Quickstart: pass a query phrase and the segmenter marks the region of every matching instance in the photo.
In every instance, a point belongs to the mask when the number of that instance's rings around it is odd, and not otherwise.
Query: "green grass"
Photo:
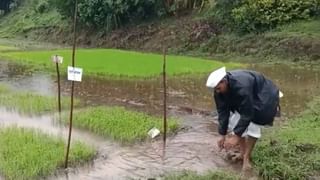
[[[259,143],[254,153],[254,161],[260,173],[264,179],[307,179],[315,173],[320,171],[320,120],[319,116],[320,110],[320,98],[316,98],[309,106],[308,110],[294,120],[290,120],[287,125],[273,129],[272,131],[268,132],[266,137]]]
[[[50,175],[58,169],[64,167],[65,149],[64,140],[37,131],[35,130],[12,127],[10,128],[4,128],[0,129],[0,172],[7,180],[20,180],[35,179]],[[90,147],[84,145],[84,144],[77,142],[71,146],[69,161],[72,166],[89,161],[93,158],[95,151]]]
[[[54,9],[52,9],[52,5],[48,4],[47,8],[44,13],[40,13],[37,9],[37,5],[44,2],[48,0],[21,0],[22,2],[20,6],[15,10],[6,16],[0,18],[0,37],[11,38],[15,38],[19,34],[28,32],[29,30],[48,27],[53,26],[63,26],[65,22],[61,18],[58,12]]]
[[[284,63],[291,62],[304,62],[308,64],[317,65],[319,64],[320,56],[319,51],[320,23],[320,19],[313,19],[311,20],[300,21],[280,26],[278,28],[262,33],[257,34],[253,33],[249,34],[240,34],[229,32],[223,32],[219,35],[210,37],[209,39],[203,42],[202,41],[189,43],[188,39],[182,44],[189,44],[189,46],[178,46],[173,52],[181,54],[189,54],[201,57],[209,57],[221,60],[225,59],[226,60],[236,62],[252,62],[256,63],[273,62],[280,62]]]
[[[6,107],[8,109],[15,110],[21,113],[28,114],[42,114],[48,112],[54,112],[58,111],[58,102],[57,97],[39,95],[37,94],[26,92],[12,91],[11,92],[9,88],[5,86],[0,84],[0,106]],[[68,97],[62,97],[61,102],[62,106],[62,110],[68,109],[69,108],[70,100]],[[75,104],[76,106],[80,104],[80,100],[75,100]]]
[[[194,172],[190,171],[182,171],[184,172],[170,174],[164,177],[165,180],[239,180],[240,178],[231,173],[222,172],[216,171],[218,172],[209,172],[204,175],[200,175]]]
[[[162,71],[162,66],[163,58],[161,55],[140,53],[127,51],[107,49],[78,49],[76,56],[76,66],[84,68],[84,75],[111,75],[118,76],[143,77],[158,76]],[[182,74],[208,73],[217,68],[225,65],[229,68],[239,67],[239,64],[228,63],[224,64],[220,62],[195,58],[179,56],[168,56],[167,71],[169,75]],[[71,50],[56,50],[54,51],[43,51],[15,52],[1,53],[0,55],[4,56],[8,59],[18,60],[31,63],[37,65],[41,65],[45,68],[50,68],[54,71],[54,66],[50,60],[50,56],[57,54],[65,57],[65,61],[62,66],[64,73],[66,67],[71,64]]]
[[[144,140],[148,137],[147,133],[151,128],[156,127],[162,131],[162,126],[163,122],[161,118],[152,117],[143,113],[131,111],[125,109],[120,107],[93,107],[81,111],[75,112],[73,122],[75,126],[82,128],[87,129],[95,133],[115,140],[124,143],[130,143]],[[168,121],[168,128],[169,133],[174,131],[178,129],[178,124],[176,120],[170,119]],[[62,118],[67,122],[69,118]]]

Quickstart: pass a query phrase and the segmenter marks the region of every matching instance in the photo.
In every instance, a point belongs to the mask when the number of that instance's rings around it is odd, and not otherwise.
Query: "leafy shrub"
[[[304,19],[308,19],[315,15],[319,7],[319,0],[264,0],[245,0],[243,4],[233,9],[231,14],[236,26],[240,31],[247,32],[255,32],[264,31],[275,27],[278,25],[290,22],[296,20]]]
[[[133,20],[139,19],[143,19],[154,15],[154,10],[155,0],[93,0],[89,1],[85,1],[79,4],[79,12],[80,20],[84,23],[98,27],[104,27],[108,29],[112,29],[117,28],[121,25]]]

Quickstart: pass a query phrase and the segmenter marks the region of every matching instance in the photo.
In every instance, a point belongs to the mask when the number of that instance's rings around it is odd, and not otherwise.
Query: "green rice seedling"
[[[161,118],[153,117],[140,112],[129,111],[124,108],[118,107],[92,107],[75,113],[73,122],[75,126],[82,128],[87,129],[97,134],[125,143],[130,143],[138,141],[142,141],[146,139],[148,135],[147,134],[150,129],[154,127],[159,128],[162,132],[162,126],[163,122]],[[177,120],[169,119],[168,122],[168,131],[173,132],[178,129],[178,125]],[[65,116],[65,121],[69,120]]]
[[[106,75],[132,77],[142,77],[159,76],[162,72],[162,67],[163,59],[162,55],[119,50],[111,49],[80,49],[77,51],[76,62],[76,66],[84,68],[84,74],[89,75],[100,75],[104,76]],[[212,70],[222,66],[226,66],[230,68],[240,67],[244,65],[232,63],[224,63],[216,61],[197,58],[178,56],[167,56],[167,75],[207,73],[212,71]],[[62,68],[65,68],[69,65],[71,65],[71,50],[62,49],[64,50],[40,51],[33,51],[13,52],[1,53],[0,55],[7,59],[16,60],[19,62],[30,63],[47,70],[48,69],[55,70],[53,63],[49,60],[51,56],[57,54],[63,56],[66,61],[62,64]]]
[[[63,167],[65,155],[65,145],[63,139],[49,135],[33,129],[29,129],[13,127],[5,128],[0,129],[0,174],[9,180],[17,180],[21,179],[28,180],[35,179],[53,174],[57,170]],[[70,154],[70,163],[74,166],[80,163],[83,163],[91,160],[95,154],[95,150],[79,142],[75,142],[71,147]]]

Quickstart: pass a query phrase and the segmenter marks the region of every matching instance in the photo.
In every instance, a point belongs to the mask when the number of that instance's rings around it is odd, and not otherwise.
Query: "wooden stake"
[[[70,112],[69,129],[68,142],[67,146],[65,162],[65,168],[69,167],[68,166],[68,161],[70,146],[72,131],[72,127],[73,111],[73,107],[74,85],[74,81],[72,81],[71,92],[71,103]],[[76,42],[76,37],[77,13],[78,7],[77,9],[77,4],[78,4],[77,0],[75,0],[75,6],[74,17],[73,34],[74,34],[73,41],[72,61],[72,67],[75,67],[75,60]]]
[[[61,88],[60,83],[60,76],[59,65],[57,61],[56,64],[57,77],[58,83],[58,104],[59,116],[61,116],[61,90],[60,86]]]
[[[166,97],[167,92],[166,75],[166,54],[167,49],[165,47],[163,50],[163,89],[164,87],[163,93],[164,91],[163,98],[164,98],[163,101],[163,119],[164,117],[163,122],[164,133],[163,140],[163,158],[165,155],[166,140],[167,134],[167,111],[166,113],[167,105],[167,95]]]

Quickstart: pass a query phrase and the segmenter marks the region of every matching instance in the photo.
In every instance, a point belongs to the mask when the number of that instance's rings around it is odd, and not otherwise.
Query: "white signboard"
[[[55,55],[54,54],[51,58],[54,63],[57,63],[62,64],[63,62],[63,57],[61,56]]]
[[[68,66],[68,80],[71,81],[76,81],[81,82],[82,78],[82,74],[83,70],[82,68],[72,67],[73,66]]]

